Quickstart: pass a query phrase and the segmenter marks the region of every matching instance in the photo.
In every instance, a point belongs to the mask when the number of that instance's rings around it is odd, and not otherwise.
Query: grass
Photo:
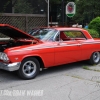
[[[95,69],[91,69],[87,66],[83,66],[83,69],[94,71],[100,72],[100,70]]]
[[[68,75],[66,76],[68,76],[79,79],[84,79],[82,77],[78,76],[70,75],[72,76]]]
[[[82,77],[78,76],[71,76],[71,77],[79,79],[84,79]]]
[[[92,70],[87,66],[83,66],[83,69],[90,70]]]

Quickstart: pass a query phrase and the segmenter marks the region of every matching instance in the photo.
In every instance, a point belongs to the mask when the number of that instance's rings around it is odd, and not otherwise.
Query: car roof
[[[80,31],[85,30],[83,28],[79,28],[69,27],[50,27],[48,28],[55,29],[60,31],[67,30],[75,30],[78,31],[76,30]]]
[[[35,29],[40,29],[38,28],[43,29],[41,28],[46,29],[55,29],[60,31],[67,30],[72,30],[81,31],[85,29],[82,28],[70,27],[40,27],[36,28],[32,28]]]

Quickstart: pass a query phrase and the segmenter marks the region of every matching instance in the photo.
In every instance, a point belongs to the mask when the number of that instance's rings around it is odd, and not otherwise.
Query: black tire
[[[19,76],[23,79],[28,79],[26,80],[31,79],[32,79],[36,77],[38,74],[40,70],[40,65],[37,59],[35,58],[29,57],[31,58],[27,58],[22,61],[20,67],[18,71]]]
[[[91,56],[89,62],[90,64],[95,65],[93,64],[98,64],[100,61],[100,52],[94,52]]]

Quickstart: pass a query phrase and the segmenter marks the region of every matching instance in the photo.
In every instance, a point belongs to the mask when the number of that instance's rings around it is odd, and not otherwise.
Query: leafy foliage
[[[87,30],[93,38],[99,38],[99,35],[97,31],[93,29],[87,29]]]
[[[99,34],[100,37],[100,17],[97,17],[93,19],[89,24],[89,29],[93,29],[97,31]]]
[[[61,2],[63,2],[67,4],[69,2],[75,2],[77,0],[48,0],[51,2],[49,3],[61,4]]]
[[[61,0],[50,0],[50,3],[56,3],[56,4],[61,2]]]
[[[91,21],[91,20],[100,15],[100,6],[99,8],[100,3],[99,0],[94,0],[96,1],[92,0],[88,0],[90,1],[84,0],[76,0],[76,13],[74,17],[72,18],[75,20],[77,21],[75,22],[88,23]]]
[[[74,38],[75,36],[76,35],[71,32],[65,32],[66,35],[70,38]]]
[[[26,0],[17,0],[17,1],[15,5],[15,13],[20,13],[18,12],[23,13],[28,13],[28,14],[33,12],[33,10],[31,4]]]

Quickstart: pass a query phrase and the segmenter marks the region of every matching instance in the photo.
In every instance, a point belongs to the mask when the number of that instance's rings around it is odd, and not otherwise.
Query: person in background
[[[88,29],[88,24],[87,22],[84,28],[87,29]]]
[[[80,24],[76,23],[76,27],[80,26],[78,25]]]

